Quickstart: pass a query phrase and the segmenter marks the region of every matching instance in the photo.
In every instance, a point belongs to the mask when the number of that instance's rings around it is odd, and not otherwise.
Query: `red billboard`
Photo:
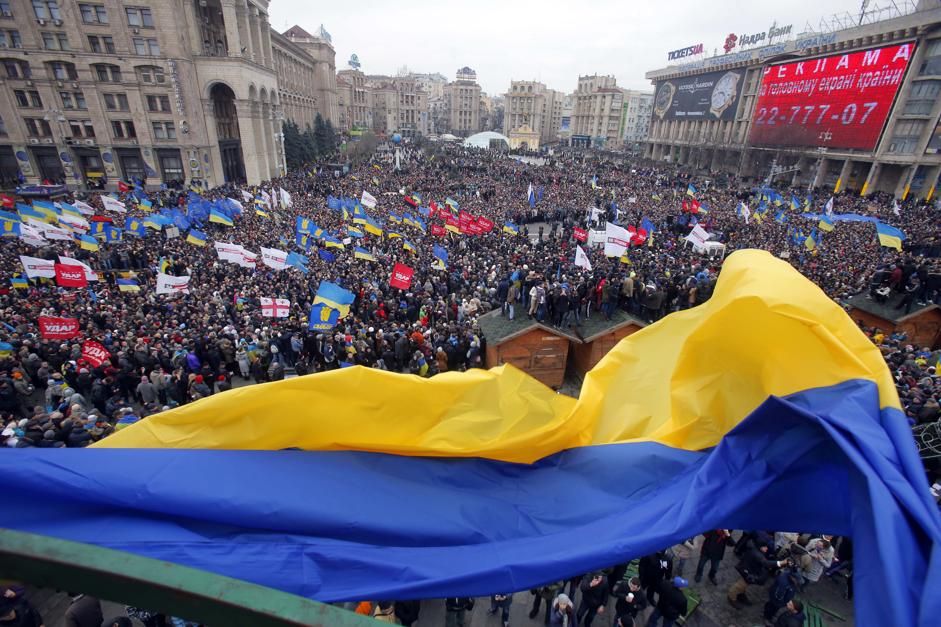
[[[875,148],[915,48],[914,42],[900,44],[769,66],[765,70],[754,111],[749,139],[752,145],[839,148],[871,151]]]

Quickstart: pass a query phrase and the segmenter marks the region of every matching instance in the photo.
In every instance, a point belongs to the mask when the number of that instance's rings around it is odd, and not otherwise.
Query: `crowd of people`
[[[804,213],[822,213],[831,191],[744,186],[733,177],[723,182],[621,158],[562,153],[538,165],[487,152],[448,147],[432,152],[411,149],[398,170],[387,152],[342,174],[314,166],[256,186],[147,190],[128,184],[119,195],[127,213],[109,210],[99,193],[60,201],[82,200],[95,211],[86,221],[109,220],[116,226],[169,209],[185,210],[196,196],[209,203],[231,197],[242,204],[229,225],[206,220],[189,226],[205,234],[205,244],[164,227],[88,250],[75,241],[50,240],[41,247],[13,235],[0,242],[2,328],[0,332],[0,443],[5,447],[83,447],[156,412],[243,385],[356,365],[431,376],[441,372],[483,367],[487,340],[477,321],[489,311],[575,329],[588,316],[611,316],[618,309],[649,322],[708,300],[722,267],[722,258],[705,256],[684,240],[695,222],[731,250],[760,247],[789,262],[839,303],[860,294],[910,308],[941,301],[932,279],[938,272],[940,247],[937,206],[884,195],[836,194],[832,212],[868,215],[901,229],[906,237],[902,250],[881,246],[870,222],[838,222],[827,232]],[[617,624],[631,625],[643,598],[654,609],[651,624],[677,616],[685,580],[670,567],[652,586],[642,563],[637,581],[607,573],[585,578],[565,594],[553,587],[534,592],[533,615],[545,600],[547,624],[562,624],[560,616],[588,625],[610,595],[618,596]],[[887,360],[912,425],[939,420],[938,350],[864,326]],[[66,256],[84,263],[98,275],[85,289],[58,287],[54,279],[28,279],[20,257],[51,259]],[[328,281],[354,294],[349,314],[331,328],[310,330],[310,314],[320,283]],[[577,240],[577,229],[603,228],[606,221],[645,231],[622,257],[605,257],[602,247]],[[234,243],[257,254],[263,247],[303,254],[305,263],[277,269],[258,260],[254,267],[220,260],[214,242]],[[44,337],[38,322],[43,315],[78,319],[80,333],[64,341]],[[365,190],[378,201],[364,210],[384,234],[365,229],[337,199],[360,199]],[[709,562],[711,580],[728,538],[707,535],[696,579]],[[781,546],[750,533],[744,562],[771,568],[763,556]],[[157,294],[158,274],[189,278],[186,293]],[[444,226],[462,214],[493,227],[478,234]],[[390,286],[394,264],[404,264],[415,272],[407,289]],[[812,547],[805,555],[783,557],[782,572],[799,572],[817,543],[791,544]],[[289,300],[286,317],[265,316],[262,298]],[[109,356],[97,364],[82,357],[85,340],[99,342]],[[323,230],[304,238],[297,231],[299,216]],[[512,595],[495,596],[492,609],[506,617]],[[788,599],[776,608],[799,617],[800,605]],[[459,625],[464,599],[448,606]],[[748,579],[744,588],[730,592],[730,602],[741,604]],[[407,212],[423,218],[406,225],[398,217]],[[399,611],[380,604],[371,610],[393,616]],[[577,245],[591,264],[575,263]],[[750,218],[736,208],[745,202]]]

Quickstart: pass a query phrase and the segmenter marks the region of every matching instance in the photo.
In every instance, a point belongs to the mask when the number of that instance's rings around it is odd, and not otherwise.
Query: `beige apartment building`
[[[549,144],[557,141],[562,122],[566,94],[547,88],[543,83],[534,81],[512,81],[510,88],[505,94],[504,131],[512,140],[514,132],[522,135],[535,132],[541,144]],[[527,141],[527,147],[533,149],[538,147]]]
[[[131,5],[115,0],[0,1],[0,187],[11,188],[19,181],[34,183],[49,180],[79,187],[102,180],[112,190],[119,180],[138,179],[151,186],[170,181],[204,180],[211,185],[243,180],[254,183],[280,175],[285,169],[281,125],[285,117],[306,124],[318,110],[333,121],[337,118],[332,46],[323,37],[280,37],[269,28],[268,0],[142,0]]]
[[[448,132],[458,136],[468,136],[481,131],[480,117],[481,95],[481,88],[477,81],[476,72],[470,68],[465,66],[457,71],[455,81],[447,84],[444,89],[444,97],[449,125]]]
[[[571,141],[573,145],[578,146],[611,149],[619,148],[621,144],[620,128],[624,98],[623,90],[617,87],[615,77],[602,75],[579,76],[575,97],[575,107],[573,116]]]
[[[366,83],[366,75],[358,69],[346,69],[337,72],[337,92],[339,107],[338,127],[345,130],[358,129],[370,129],[373,125],[373,115],[370,95]]]

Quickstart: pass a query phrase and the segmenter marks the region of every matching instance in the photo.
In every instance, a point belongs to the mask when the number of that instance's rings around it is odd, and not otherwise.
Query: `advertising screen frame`
[[[874,152],[882,139],[915,54],[917,43],[911,40],[792,60],[768,65],[764,69],[752,113],[747,141],[749,145],[774,148],[820,148]],[[907,46],[907,58],[902,66],[891,67],[902,48]],[[887,57],[875,52],[889,49],[891,61],[887,64],[876,65]],[[779,93],[769,93],[776,87]]]
[[[744,87],[745,69],[716,71],[657,82],[654,95],[653,110],[653,118],[663,120],[734,120]]]

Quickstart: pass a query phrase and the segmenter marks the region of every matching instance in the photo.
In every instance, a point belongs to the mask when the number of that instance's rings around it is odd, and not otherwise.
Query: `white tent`
[[[491,131],[486,131],[472,135],[464,140],[463,146],[470,147],[487,149],[496,148],[501,148],[505,150],[509,148],[509,139],[505,136],[499,133]],[[497,147],[493,145],[494,142],[498,144]],[[502,141],[503,145],[499,145]]]

